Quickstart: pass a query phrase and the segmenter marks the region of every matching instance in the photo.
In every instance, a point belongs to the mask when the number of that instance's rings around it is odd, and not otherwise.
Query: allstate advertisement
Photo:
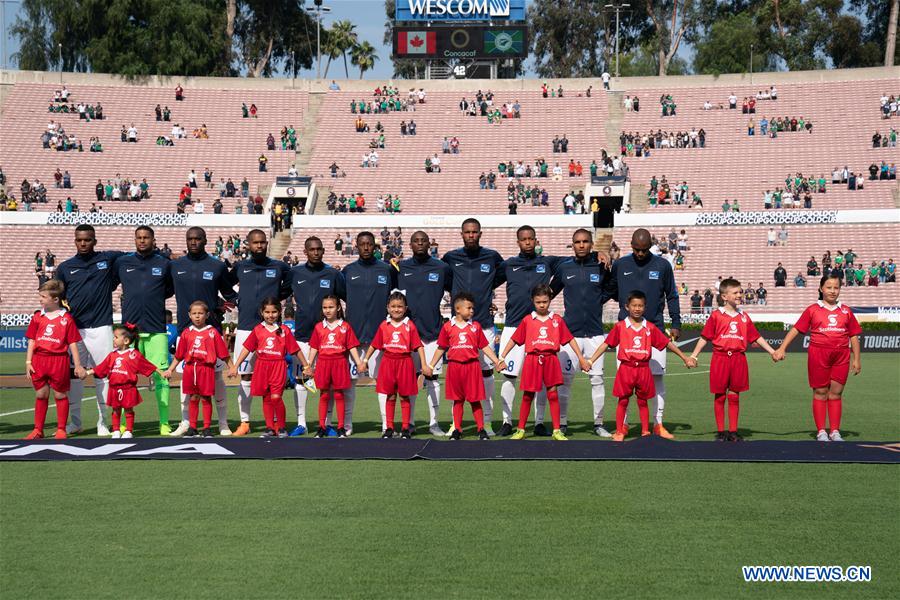
[[[25,329],[19,329],[17,330],[6,330],[0,331],[0,353],[13,352],[23,352],[27,350],[27,340],[25,337]]]
[[[526,0],[396,0],[395,20],[399,22],[420,21],[524,21],[526,14]]]

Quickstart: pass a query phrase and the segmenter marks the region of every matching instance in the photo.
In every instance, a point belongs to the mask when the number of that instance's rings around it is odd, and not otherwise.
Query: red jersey
[[[64,310],[59,310],[54,317],[50,318],[42,311],[35,312],[25,334],[27,338],[35,341],[34,351],[41,354],[62,355],[68,352],[69,345],[82,340],[73,318]]]
[[[414,323],[407,317],[397,324],[389,319],[381,323],[376,332],[371,343],[374,348],[384,350],[387,355],[407,356],[423,345]]]
[[[489,344],[488,343],[481,326],[478,322],[458,323],[454,318],[442,326],[437,342],[439,348],[447,349],[447,360],[454,362],[468,362],[478,359],[480,350]]]
[[[860,335],[862,330],[855,316],[850,308],[838,302],[834,307],[828,308],[821,300],[809,306],[802,314],[794,326],[801,333],[810,333],[810,345],[832,348],[848,348],[850,337]]]
[[[605,341],[608,346],[618,347],[617,357],[620,361],[639,362],[649,362],[651,355],[651,347],[661,350],[667,346],[670,340],[653,324],[645,319],[639,327],[634,326],[627,318],[616,323],[607,335]]]
[[[283,324],[279,325],[275,330],[269,330],[265,323],[259,323],[251,332],[243,344],[246,349],[256,353],[257,360],[274,360],[283,361],[285,356],[295,354],[300,348],[289,328]]]
[[[524,317],[517,327],[511,339],[518,345],[524,345],[526,354],[557,354],[561,346],[569,343],[574,338],[561,316],[551,312],[546,319],[542,320],[534,311],[530,315]]]
[[[349,323],[342,320],[337,320],[330,324],[323,320],[316,324],[310,337],[309,344],[311,349],[316,349],[321,357],[347,357],[350,349],[358,347],[360,344],[355,333]]]
[[[99,378],[109,377],[109,386],[133,386],[137,384],[138,374],[149,376],[157,370],[156,366],[148,361],[138,350],[132,349],[112,351],[100,364],[93,368],[94,376]]]
[[[198,329],[191,325],[182,332],[178,341],[175,356],[176,360],[184,360],[186,364],[194,364],[215,365],[218,359],[227,359],[229,355],[224,339],[212,326],[208,325],[202,329]]]
[[[734,315],[727,314],[723,309],[719,308],[711,314],[700,335],[708,341],[712,341],[714,351],[725,352],[746,352],[747,348],[760,336],[750,317],[740,310]]]

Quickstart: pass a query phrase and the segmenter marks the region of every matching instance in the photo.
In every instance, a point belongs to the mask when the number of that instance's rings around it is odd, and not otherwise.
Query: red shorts
[[[714,352],[710,364],[710,383],[709,387],[712,394],[724,394],[728,391],[741,392],[749,390],[749,379],[748,364],[744,352]]]
[[[32,366],[34,370],[32,381],[34,389],[38,390],[46,386],[57,392],[68,392],[70,388],[70,363],[68,354],[52,354],[34,353],[32,357]]]
[[[849,347],[838,348],[810,345],[808,352],[808,380],[811,388],[824,388],[829,386],[831,381],[836,381],[842,384],[846,384],[849,372],[850,351]]]
[[[257,355],[257,358],[251,380],[251,396],[282,395],[287,379],[287,363],[284,359],[270,360],[260,359]]]
[[[182,393],[189,395],[197,395],[207,397],[212,397],[215,393],[215,371],[213,365],[202,363],[185,364],[182,381]]]
[[[614,381],[613,395],[617,398],[629,398],[634,393],[638,399],[647,400],[653,398],[656,394],[655,386],[648,362],[641,362],[639,367],[632,362],[621,362],[617,370]]]
[[[464,363],[452,361],[448,363],[445,381],[445,396],[447,400],[475,402],[482,402],[485,398],[485,394],[480,361],[476,359]]]
[[[137,390],[136,386],[109,386],[106,404],[114,409],[125,408],[133,408],[142,402],[142,398]]]
[[[333,357],[324,357],[319,355],[315,366],[314,379],[316,386],[319,390],[326,391],[331,388],[338,390],[343,390],[351,387],[350,368],[347,357],[340,355]]]
[[[528,353],[525,357],[521,373],[519,387],[523,392],[540,392],[544,386],[548,388],[561,385],[563,381],[560,363],[556,354],[538,354]]]
[[[408,355],[398,356],[384,353],[378,371],[376,382],[376,392],[383,394],[395,394],[408,397],[417,395],[418,391],[416,372],[412,357]]]

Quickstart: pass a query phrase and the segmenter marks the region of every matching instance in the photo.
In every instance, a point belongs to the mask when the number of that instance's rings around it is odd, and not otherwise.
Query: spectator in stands
[[[292,164],[288,171],[288,176],[291,177],[296,177],[298,176],[298,172],[295,164]]]
[[[175,88],[175,100],[178,101],[183,101],[184,99],[184,93],[183,88],[180,83],[178,83]]]
[[[781,262],[778,262],[778,265],[774,271],[774,275],[775,287],[785,287],[787,277],[787,273],[783,266]]]
[[[408,124],[408,131],[410,136],[416,136],[417,126],[414,120],[411,119]]]
[[[818,277],[820,274],[819,266],[815,258],[815,256],[811,256],[809,261],[807,263],[807,275],[813,277]]]
[[[807,283],[806,279],[802,273],[798,272],[794,279],[794,286],[798,288],[805,288]]]
[[[231,198],[236,197],[237,190],[235,184],[230,177],[225,184],[225,196]]]
[[[265,154],[261,154],[259,158],[258,157],[259,172],[267,172],[267,164],[268,160]]]
[[[756,291],[757,300],[757,304],[762,305],[767,305],[767,289],[764,287],[763,282],[759,282],[759,286]]]
[[[778,236],[779,246],[787,246],[788,237],[789,233],[785,224],[782,224],[780,229],[778,232]]]
[[[249,108],[249,113],[251,118],[257,118],[258,116],[258,110],[255,104],[256,103],[251,103],[250,107]]]
[[[240,185],[241,195],[242,197],[247,198],[249,195],[249,189],[250,185],[249,182],[245,176],[242,180]]]
[[[699,290],[695,290],[693,294],[691,295],[690,300],[691,314],[698,315],[702,312],[703,298],[700,294]]]
[[[266,140],[266,147],[268,151],[273,151],[276,149],[275,144],[275,139],[272,133],[269,133]]]
[[[879,276],[880,272],[879,266],[876,261],[872,261],[870,266],[868,270],[868,278],[867,285],[873,287],[877,287],[882,280]]]

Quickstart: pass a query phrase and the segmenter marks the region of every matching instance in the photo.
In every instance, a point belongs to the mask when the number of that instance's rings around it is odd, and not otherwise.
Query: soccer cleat
[[[641,435],[641,437],[647,437],[652,435],[650,431],[648,430],[642,430]]]
[[[111,439],[120,439],[122,436],[121,432],[117,430],[111,433]]]
[[[341,438],[347,438],[348,436],[347,432],[345,428],[338,428],[336,431],[336,437]]]
[[[729,432],[727,441],[732,442],[739,442],[743,441],[743,437],[741,436],[736,432]]]
[[[594,434],[602,438],[609,438],[613,435],[608,431],[601,425],[595,425],[593,429]]]
[[[345,437],[350,437],[353,435],[353,431],[352,427],[350,428],[345,428],[344,438]]]
[[[623,442],[625,438],[625,433],[620,429],[619,428],[612,436],[612,440],[615,442]]]
[[[266,429],[260,436],[260,438],[268,438],[277,437],[277,432],[274,430],[270,428],[266,428]]]
[[[534,435],[541,437],[546,437],[551,435],[551,433],[543,423],[537,423],[534,427]]]
[[[97,426],[97,433],[98,437],[107,437],[111,435],[111,433],[104,423],[100,422]]]
[[[250,423],[242,421],[236,430],[231,434],[234,436],[243,436],[248,435],[251,431]]]
[[[556,441],[568,441],[568,437],[563,433],[561,429],[554,429],[551,438]]]
[[[485,428],[478,431],[478,439],[481,440],[489,440],[492,432],[489,433],[487,429]]]
[[[319,439],[327,437],[327,431],[324,427],[320,427],[314,437],[314,438]]]
[[[666,429],[660,422],[653,427],[653,434],[663,438],[664,439],[675,439],[675,436],[668,431]]]
[[[830,435],[830,441],[835,442],[842,442],[844,441],[839,431],[840,430],[833,430]]]
[[[172,431],[171,426],[167,423],[160,425],[160,435],[165,436],[166,436],[170,435]]]
[[[210,428],[204,428],[201,433],[202,437],[206,438],[210,438],[214,437],[212,432]]]
[[[56,439],[67,439],[67,435],[65,429],[57,429],[55,434],[54,437]]]
[[[443,431],[439,425],[435,423],[435,424],[430,425],[429,429],[429,433],[434,436],[439,437],[444,437],[448,434]]]
[[[224,426],[220,426],[219,431],[219,435],[222,436],[232,436],[233,434],[232,430],[230,428],[226,423]]]
[[[513,440],[521,440],[525,439],[526,435],[525,429],[521,429],[519,428],[511,435],[510,439]]]
[[[502,437],[506,437],[512,435],[514,431],[511,424],[507,422],[504,422],[499,430],[498,435]]]
[[[729,441],[729,438],[727,433],[723,431],[718,431],[715,440],[718,442],[722,442]]]
[[[298,437],[306,434],[307,430],[305,426],[301,425],[297,425],[289,434],[290,437]]]
[[[568,431],[567,424],[561,424],[560,429],[564,435],[568,436]]]
[[[289,437],[289,434],[286,429],[282,428],[277,431],[277,437],[280,438],[285,438]]]
[[[400,435],[401,439],[411,439],[411,434],[409,429],[402,429]]]
[[[42,431],[38,429],[34,429],[33,431],[24,438],[22,439],[27,440],[33,440],[42,439],[43,437],[43,433]]]
[[[192,427],[189,427],[187,431],[183,437],[188,438],[194,438],[199,437],[199,433],[197,429]]]
[[[382,439],[389,439],[393,438],[394,432],[392,428],[387,428],[382,434]]]
[[[822,442],[827,442],[831,441],[831,440],[827,432],[823,429],[824,430],[819,430],[817,435],[816,440]]]
[[[121,435],[122,440],[123,439],[131,439],[134,437],[132,432],[127,430]]]
[[[169,434],[172,437],[180,437],[184,436],[187,432],[189,428],[189,424],[186,422],[181,422],[175,430]]]
[[[449,435],[449,439],[453,441],[460,440],[462,436],[459,430],[454,429]]]
[[[483,430],[489,438],[493,437],[496,435],[492,428],[491,424],[489,423],[485,423]]]
[[[328,425],[326,428],[326,433],[327,437],[337,437],[337,429],[332,426],[333,425]]]
[[[82,432],[82,428],[81,428],[71,423],[66,426],[65,430],[68,435],[72,435],[79,434]]]

